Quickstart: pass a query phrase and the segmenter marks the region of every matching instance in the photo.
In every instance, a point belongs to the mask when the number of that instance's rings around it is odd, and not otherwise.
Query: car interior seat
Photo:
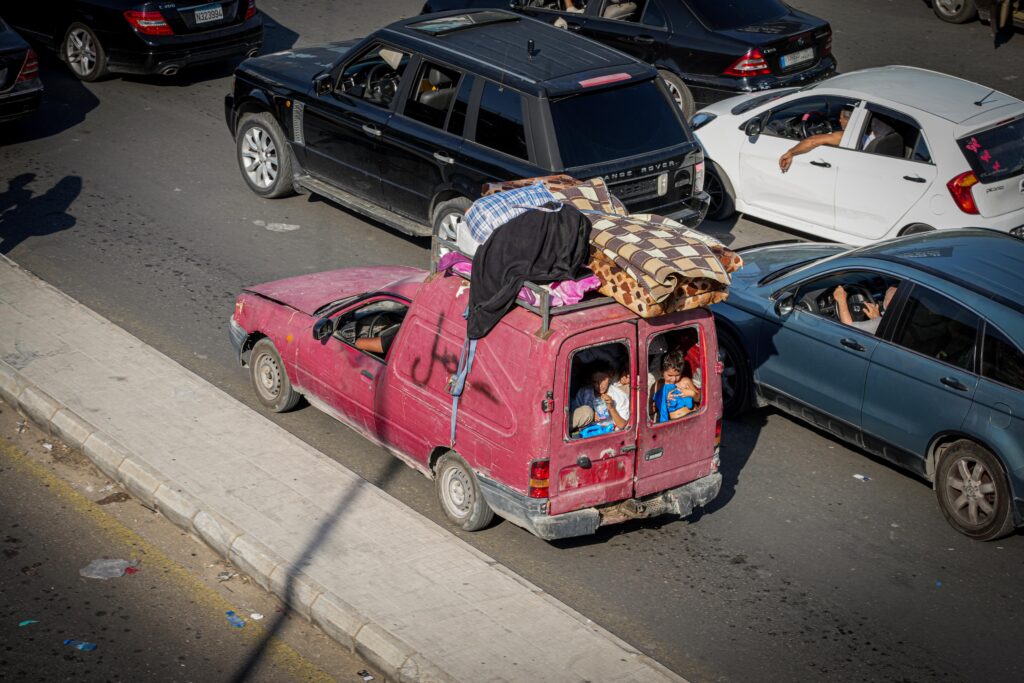
[[[636,12],[637,6],[635,2],[620,0],[610,0],[608,4],[604,9],[602,13],[603,18],[614,20],[622,20],[630,18]]]
[[[446,111],[455,91],[452,80],[447,76],[437,69],[431,68],[428,73],[428,79],[431,89],[423,91],[419,98],[420,103],[430,108],[442,111]]]
[[[894,130],[874,139],[864,148],[866,152],[885,156],[889,156],[899,158],[904,158],[905,154],[905,148],[903,139],[901,134]]]

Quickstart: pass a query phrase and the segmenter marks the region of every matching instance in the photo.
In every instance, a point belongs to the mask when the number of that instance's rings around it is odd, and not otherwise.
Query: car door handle
[[[655,41],[653,37],[645,35],[636,36],[632,39],[636,44],[649,45],[654,44]]]
[[[644,455],[644,461],[650,461],[655,460],[662,457],[663,453],[663,448],[658,448],[648,450]]]
[[[967,391],[969,387],[961,382],[955,378],[951,377],[944,377],[940,379],[941,383],[949,387],[958,391]]]
[[[828,162],[820,161],[811,161],[810,164],[818,167],[825,168],[830,168],[831,166],[832,165]]]
[[[360,372],[361,375],[371,381],[375,379],[375,376],[370,372],[368,370],[362,369]]]
[[[454,159],[440,152],[435,152],[433,155],[434,159],[441,163],[449,165],[454,164]]]
[[[863,352],[867,350],[864,346],[855,340],[848,338],[843,338],[840,342],[843,346],[859,352]]]
[[[380,138],[382,135],[382,131],[375,126],[370,124],[363,124],[362,127],[363,132],[372,137],[376,138]]]
[[[902,177],[906,180],[918,183],[924,183],[928,181],[924,178],[919,176],[912,176],[906,175]]]
[[[566,28],[571,31],[578,32],[582,29],[581,25],[575,23],[567,22]]]

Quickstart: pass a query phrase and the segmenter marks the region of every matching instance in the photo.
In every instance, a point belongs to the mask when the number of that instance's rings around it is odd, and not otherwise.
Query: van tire
[[[464,460],[454,452],[450,451],[441,457],[436,468],[435,483],[438,500],[444,513],[451,523],[465,531],[478,531],[488,526],[493,519],[494,514],[482,495],[476,475]]]
[[[292,386],[282,361],[272,341],[264,337],[254,345],[250,357],[250,380],[258,401],[264,406],[278,413],[289,411],[296,406],[301,396]]]

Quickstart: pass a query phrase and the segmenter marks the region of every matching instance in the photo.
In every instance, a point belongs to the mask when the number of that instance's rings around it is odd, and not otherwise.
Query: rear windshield
[[[787,13],[787,7],[777,0],[687,0],[687,4],[705,25],[714,30],[736,29],[779,18]]]
[[[1013,120],[982,132],[972,134],[958,140],[960,148],[978,179],[984,184],[1017,175],[1024,171],[1024,116]]]
[[[689,136],[676,112],[675,106],[658,88],[653,80],[617,88],[577,94],[551,102],[551,110],[563,165],[567,168],[587,166],[664,149],[688,141]]]

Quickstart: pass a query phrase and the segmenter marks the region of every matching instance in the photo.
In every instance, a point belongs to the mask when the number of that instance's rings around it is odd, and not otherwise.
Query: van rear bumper
[[[639,499],[630,499],[598,508],[592,507],[552,516],[546,513],[547,500],[530,498],[484,477],[478,477],[482,494],[493,511],[513,523],[526,529],[544,540],[553,540],[593,534],[601,526],[666,514],[672,514],[682,517],[690,515],[695,508],[706,505],[718,495],[723,477],[716,472],[677,488]]]

